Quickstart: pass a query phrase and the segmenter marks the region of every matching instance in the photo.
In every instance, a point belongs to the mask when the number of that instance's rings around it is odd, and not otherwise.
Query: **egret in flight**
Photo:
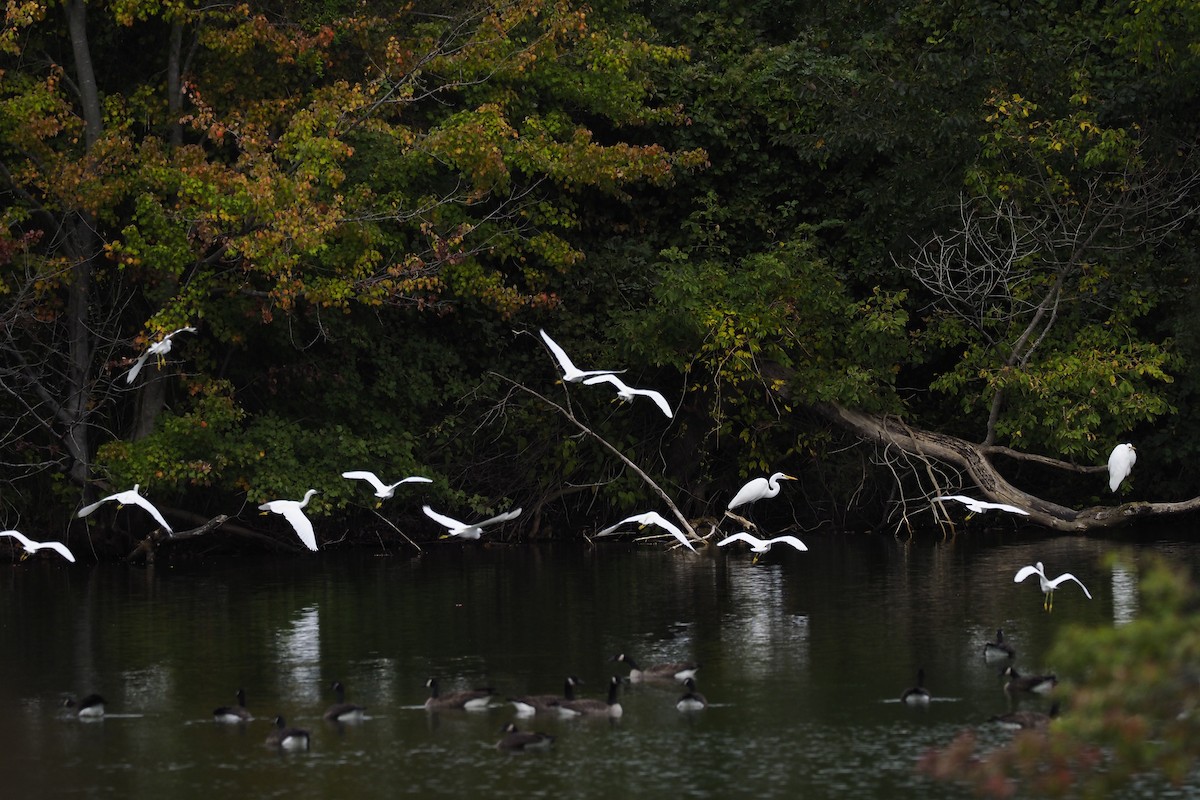
[[[410,476],[391,484],[385,484],[371,471],[348,471],[341,474],[343,478],[354,480],[363,480],[369,482],[374,488],[376,497],[381,499],[388,499],[392,497],[397,487],[406,483],[432,483],[431,479],[419,476]]]
[[[964,505],[973,514],[980,514],[992,509],[1009,513],[1028,516],[1030,512],[1009,504],[988,502],[962,495],[945,495],[932,498],[931,502],[946,501],[955,501]]]
[[[1065,573],[1052,580],[1048,579],[1044,571],[1043,563],[1039,561],[1035,566],[1026,566],[1019,569],[1014,578],[1014,582],[1022,582],[1027,578],[1034,574],[1038,575],[1041,589],[1045,595],[1044,606],[1045,611],[1052,611],[1053,605],[1053,593],[1059,585],[1067,581],[1074,581],[1079,585],[1088,599],[1092,598],[1086,587],[1081,581],[1070,573]]]
[[[191,327],[184,327],[166,334],[161,340],[150,345],[147,349],[136,361],[126,377],[127,384],[132,384],[147,360],[152,355],[157,356],[160,369],[166,355],[172,348],[172,337],[182,332],[195,333],[197,328]]]
[[[312,523],[302,511],[314,494],[319,492],[315,489],[309,489],[301,501],[287,500],[277,500],[264,503],[259,506],[259,510],[264,513],[276,513],[281,515],[288,521],[303,544],[311,551],[317,551],[318,548]]]
[[[119,507],[127,505],[135,505],[141,507],[150,514],[161,527],[172,535],[173,531],[158,510],[147,500],[139,494],[140,484],[135,484],[134,488],[110,495],[80,509],[77,514],[78,518],[86,517],[94,511],[105,502],[113,501],[117,502]]]
[[[1130,473],[1136,461],[1136,448],[1130,443],[1123,443],[1117,445],[1110,454],[1108,463],[1110,491],[1116,492],[1120,485]]]
[[[783,543],[791,546],[800,551],[808,551],[807,546],[795,536],[787,535],[776,537],[769,540],[760,539],[746,532],[740,532],[727,537],[717,543],[718,548],[739,540],[750,545],[752,551],[756,555],[751,563],[756,563],[764,555],[769,552],[772,546],[777,543]]]
[[[426,504],[422,509],[426,515],[446,528],[448,532],[439,538],[449,538],[455,536],[465,539],[478,540],[486,527],[516,519],[522,512],[521,508],[516,509],[473,524],[460,521],[436,512]]]
[[[627,523],[637,523],[640,529],[653,525],[663,528],[690,550],[696,552],[694,547],[681,529],[660,515],[652,511],[641,514],[630,516],[609,527],[600,531],[595,535],[600,536],[611,535],[617,528]]]
[[[625,370],[592,370],[588,371],[580,370],[576,367],[563,349],[543,330],[538,331],[563,372],[562,381],[567,382],[579,382],[590,376],[609,375]]]
[[[617,397],[624,402],[629,402],[638,396],[644,396],[650,398],[668,418],[673,418],[673,413],[669,404],[662,394],[654,390],[634,388],[627,385],[614,374],[604,374],[584,379],[583,384],[592,385],[605,382],[612,384],[617,390]]]
[[[16,530],[8,530],[0,532],[0,537],[10,537],[15,539],[21,544],[25,551],[22,558],[34,553],[41,549],[51,549],[57,552],[69,562],[76,562],[75,558],[71,552],[64,544],[55,541],[41,542],[35,541]]]

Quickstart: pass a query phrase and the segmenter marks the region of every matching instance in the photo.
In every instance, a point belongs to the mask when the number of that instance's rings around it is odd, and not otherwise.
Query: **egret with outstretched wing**
[[[1033,574],[1039,575],[1040,587],[1045,596],[1043,608],[1047,611],[1052,611],[1053,605],[1053,593],[1059,585],[1067,581],[1074,581],[1079,585],[1088,599],[1092,599],[1090,593],[1082,582],[1070,573],[1065,573],[1052,580],[1048,579],[1044,571],[1043,563],[1039,561],[1035,566],[1026,566],[1019,569],[1014,578],[1014,582],[1022,582]]]
[[[309,489],[301,501],[287,500],[277,500],[264,503],[258,507],[264,513],[276,513],[282,515],[289,523],[302,543],[311,551],[318,551],[313,524],[302,511],[314,494],[319,492],[314,489]]]
[[[466,539],[476,540],[480,538],[484,528],[496,524],[516,519],[522,512],[521,508],[475,523],[467,523],[448,517],[433,510],[426,504],[422,507],[425,514],[432,519],[447,528],[447,533],[439,538],[448,538],[455,536]]]
[[[598,532],[597,536],[611,535],[617,528],[627,523],[637,523],[640,529],[652,525],[663,528],[690,550],[696,552],[695,548],[681,529],[654,511],[628,517],[609,527]]]
[[[112,494],[82,508],[77,513],[78,519],[89,515],[105,502],[114,501],[121,507],[128,505],[135,505],[141,507],[150,514],[161,527],[170,534],[174,532],[155,506],[139,494],[140,484],[136,484],[132,489]]]
[[[32,540],[18,531],[13,530],[0,531],[0,535],[16,539],[22,546],[25,552],[23,558],[42,549],[51,549],[58,553],[69,562],[75,562],[75,558],[71,552],[64,544],[54,541],[40,542]]]
[[[617,390],[618,399],[628,403],[638,396],[650,397],[668,418],[673,418],[673,413],[670,406],[664,396],[655,390],[641,389],[629,386],[615,375],[611,374],[605,374],[587,378],[582,382],[586,385],[593,385],[604,382],[612,384]]]

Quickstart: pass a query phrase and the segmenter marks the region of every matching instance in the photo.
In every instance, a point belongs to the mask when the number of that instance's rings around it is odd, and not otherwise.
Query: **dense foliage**
[[[1200,494],[1191,470],[1197,338],[1193,288],[1200,11],[1178,2],[856,3],[597,2],[359,3],[13,2],[0,33],[0,365],[4,517],[61,530],[83,496],[137,482],[165,505],[205,516],[318,487],[312,510],[343,530],[373,519],[370,493],[338,476],[346,468],[435,477],[422,499],[480,512],[517,503],[535,511],[526,533],[570,532],[631,513],[651,497],[644,484],[512,380],[567,403],[583,421],[648,471],[693,518],[716,513],[745,476],[781,468],[802,477],[789,513],[804,524],[876,525],[904,478],[814,410],[829,405],[903,416],[922,427],[1066,461],[1097,465],[1116,441],[1136,440],[1143,454],[1130,484],[1135,497],[1176,498]],[[535,334],[543,326],[582,364],[624,367],[627,382],[660,389],[678,411],[669,423],[651,406],[612,407],[610,391],[572,384],[554,389],[555,367]],[[187,324],[169,356],[128,384],[126,370],[150,343]],[[1091,502],[1102,494],[1100,478],[1056,489],[1060,503]],[[416,502],[388,507],[392,519],[407,520]]]

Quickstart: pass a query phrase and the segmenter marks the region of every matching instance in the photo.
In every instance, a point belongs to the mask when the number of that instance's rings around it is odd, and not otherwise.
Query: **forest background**
[[[331,2],[223,4],[145,0],[48,3],[8,0],[0,55],[0,523],[62,539],[82,503],[137,483],[175,524],[201,521],[318,488],[309,510],[324,540],[370,536],[382,525],[369,490],[339,473],[370,468],[386,479],[425,474],[435,482],[382,508],[386,520],[419,538],[439,531],[418,512],[422,502],[464,518],[522,506],[526,516],[504,536],[572,537],[658,504],[647,483],[575,423],[596,432],[655,480],[690,520],[716,516],[746,478],[780,469],[800,479],[759,516],[772,528],[898,531],[961,522],[962,511],[929,504],[931,495],[959,491],[1028,507],[1034,524],[1078,532],[1195,509],[1199,336],[1195,282],[1200,6],[1190,2],[569,2]],[[675,412],[669,420],[649,403],[614,405],[611,387],[564,384],[536,332],[544,327],[582,367],[624,369],[624,381],[663,392]],[[1102,466],[1112,446],[1136,443],[1140,461],[1116,496]],[[166,359],[127,382],[133,361],[164,334],[187,325]],[[122,516],[112,537],[118,552],[144,529]]]

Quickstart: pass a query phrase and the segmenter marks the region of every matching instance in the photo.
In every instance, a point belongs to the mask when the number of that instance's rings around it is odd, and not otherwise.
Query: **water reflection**
[[[1065,626],[1121,624],[1139,613],[1133,574],[1100,566],[1113,545],[1102,540],[1009,535],[926,542],[863,536],[806,536],[809,553],[773,552],[756,566],[745,553],[695,556],[627,546],[520,548],[447,547],[415,560],[344,557],[132,571],[123,566],[51,571],[33,563],[0,572],[0,708],[0,766],[6,767],[5,797],[74,795],[189,800],[227,791],[261,798],[291,794],[366,798],[414,795],[605,798],[616,792],[651,797],[851,796],[865,798],[955,798],[958,788],[926,783],[912,768],[920,754],[974,728],[985,745],[1006,740],[985,721],[1009,708],[997,667],[984,662],[982,644],[1003,627],[1023,672],[1055,671],[1047,653]],[[501,724],[513,717],[506,695],[560,691],[567,673],[584,678],[583,696],[600,697],[610,676],[627,671],[609,658],[628,651],[640,662],[699,661],[698,686],[713,705],[694,715],[676,711],[679,686],[630,685],[621,691],[625,714],[618,726],[541,715],[520,724],[558,736],[552,751],[514,759],[495,750]],[[1052,615],[1043,611],[1040,592],[1012,582],[1018,567],[1041,560],[1066,565],[1095,591],[1091,602],[1077,592],[1059,597]],[[481,713],[425,713],[423,684],[433,674],[449,689],[492,684],[500,707]],[[122,716],[91,727],[57,714],[63,692],[101,692]],[[275,710],[314,733],[312,751],[283,758],[262,746]],[[319,722],[335,678],[371,716],[361,725],[340,728]],[[895,701],[922,665],[935,698],[955,698],[916,712]],[[256,721],[233,727],[211,722],[211,708],[227,702],[243,686]],[[1038,697],[1021,706],[1044,710]]]

